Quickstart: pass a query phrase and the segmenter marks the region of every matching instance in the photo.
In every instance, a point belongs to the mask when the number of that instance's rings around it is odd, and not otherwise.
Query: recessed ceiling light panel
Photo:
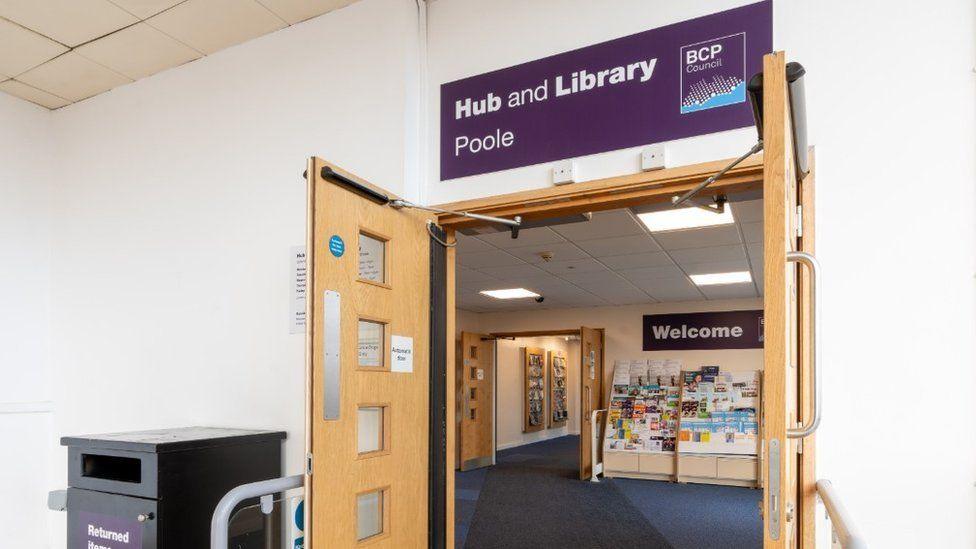
[[[690,207],[688,208],[672,209],[638,214],[638,219],[652,232],[660,232],[733,224],[734,220],[731,208],[726,207],[722,213],[707,211],[701,208]]]
[[[500,299],[536,298],[541,296],[540,295],[524,288],[514,288],[510,289],[486,290],[479,293],[493,298]]]
[[[690,277],[695,284],[699,286],[718,285],[742,283],[747,283],[752,281],[751,275],[749,271],[738,271],[734,272],[719,273],[703,274],[698,274],[690,275]]]

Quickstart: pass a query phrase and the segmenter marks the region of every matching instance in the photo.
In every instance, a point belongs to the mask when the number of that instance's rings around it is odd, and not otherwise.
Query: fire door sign
[[[746,97],[747,78],[762,70],[762,56],[772,50],[772,1],[768,0],[658,28],[440,85],[440,180],[451,179],[752,126],[752,111]]]
[[[734,349],[762,349],[764,341],[764,312],[759,310],[643,315],[643,351]]]
[[[76,516],[77,520],[75,526],[78,530],[78,534],[73,538],[79,541],[73,549],[130,549],[142,547],[142,525],[137,520],[83,511],[79,511]]]

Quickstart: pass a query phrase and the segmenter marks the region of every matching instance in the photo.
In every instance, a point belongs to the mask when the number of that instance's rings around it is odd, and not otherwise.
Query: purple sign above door
[[[761,71],[762,56],[772,50],[772,0],[700,17],[518,65],[441,85],[440,178],[444,180],[751,126],[753,122],[745,88],[749,76]]]

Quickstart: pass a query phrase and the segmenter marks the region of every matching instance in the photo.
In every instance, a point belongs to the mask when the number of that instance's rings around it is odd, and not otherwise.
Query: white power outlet
[[[641,152],[641,170],[648,171],[666,168],[667,158],[667,148],[662,144],[656,144],[645,147]]]
[[[555,163],[552,168],[553,183],[557,185],[572,183],[577,182],[577,171],[576,162],[571,160]]]

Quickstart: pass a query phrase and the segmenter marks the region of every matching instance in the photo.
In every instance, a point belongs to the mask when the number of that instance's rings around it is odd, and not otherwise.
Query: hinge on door
[[[313,472],[313,457],[311,454],[307,454],[306,459],[306,474],[310,476]]]
[[[796,205],[796,235],[799,239],[803,236],[803,232],[802,228],[803,224],[802,209],[802,205]]]

